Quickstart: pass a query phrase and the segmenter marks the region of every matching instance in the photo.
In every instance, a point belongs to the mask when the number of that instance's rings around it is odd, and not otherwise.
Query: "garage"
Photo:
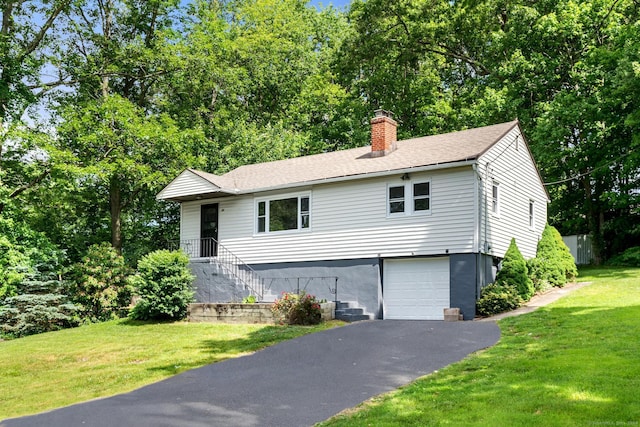
[[[425,320],[444,320],[443,309],[450,307],[450,280],[449,257],[440,257],[436,258],[419,258],[384,260],[383,282],[384,319]]]

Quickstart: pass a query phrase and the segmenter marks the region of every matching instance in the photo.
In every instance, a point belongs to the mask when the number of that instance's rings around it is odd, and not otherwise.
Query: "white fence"
[[[564,242],[568,247],[575,260],[577,265],[581,265],[590,264],[593,260],[591,236],[587,235],[571,235],[571,236],[562,236]]]

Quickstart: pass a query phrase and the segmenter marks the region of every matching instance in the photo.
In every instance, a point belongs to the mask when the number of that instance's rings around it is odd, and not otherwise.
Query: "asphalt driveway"
[[[494,322],[379,321],[357,323],[309,335],[275,345],[251,355],[202,367],[128,393],[75,405],[37,415],[0,422],[1,427],[29,426],[66,427],[82,426],[99,427],[138,427],[261,426],[308,426],[326,419],[343,410],[354,406],[378,394],[389,391],[463,358],[470,353],[494,345],[500,337],[500,330]]]

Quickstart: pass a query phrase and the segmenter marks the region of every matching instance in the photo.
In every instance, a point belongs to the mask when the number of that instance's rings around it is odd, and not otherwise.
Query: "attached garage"
[[[439,257],[437,258],[419,258],[384,260],[383,269],[383,284],[384,318],[389,319],[424,320],[444,320],[443,309],[450,307],[450,266],[449,257]]]

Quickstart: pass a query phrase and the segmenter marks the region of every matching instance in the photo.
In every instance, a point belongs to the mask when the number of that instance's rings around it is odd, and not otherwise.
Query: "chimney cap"
[[[377,109],[375,110],[374,111],[374,117],[384,117],[393,118],[393,112],[392,112],[388,110],[381,109]]]

